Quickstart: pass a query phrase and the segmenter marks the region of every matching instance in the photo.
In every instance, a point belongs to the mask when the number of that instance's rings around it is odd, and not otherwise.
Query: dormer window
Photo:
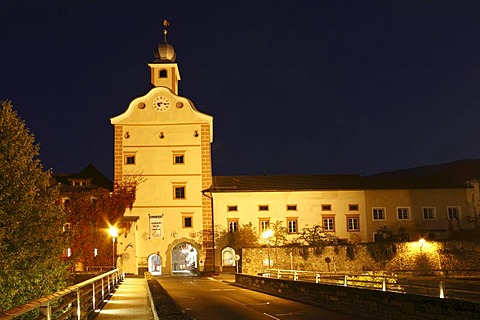
[[[167,78],[167,70],[165,69],[161,69],[159,72],[159,77],[162,78]]]
[[[78,187],[82,187],[87,186],[87,182],[88,181],[84,180],[74,179],[76,180],[71,180],[72,187],[73,186]]]

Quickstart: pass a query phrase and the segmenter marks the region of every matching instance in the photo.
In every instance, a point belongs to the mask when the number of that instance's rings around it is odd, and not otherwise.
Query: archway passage
[[[148,261],[148,271],[153,275],[161,275],[162,273],[162,266],[161,257],[157,254],[153,254],[149,256]]]
[[[195,247],[188,243],[182,243],[172,248],[172,273],[186,273],[188,274],[197,270],[197,259],[198,255],[197,251]]]

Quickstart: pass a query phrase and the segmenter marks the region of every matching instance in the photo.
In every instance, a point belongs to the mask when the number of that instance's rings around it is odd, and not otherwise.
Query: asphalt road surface
[[[230,283],[206,277],[160,277],[156,279],[191,319],[225,320],[242,319],[271,319],[300,320],[315,319],[342,320],[357,319],[359,318],[322,309],[297,302],[237,287]]]

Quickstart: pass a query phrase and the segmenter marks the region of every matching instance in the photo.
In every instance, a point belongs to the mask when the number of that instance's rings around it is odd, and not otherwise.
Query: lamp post
[[[262,236],[267,243],[267,248],[268,264],[268,268],[272,267],[271,266],[270,253],[270,239],[273,235],[273,230],[269,229],[262,233]]]
[[[114,270],[116,266],[115,259],[115,244],[116,238],[118,235],[118,229],[113,226],[112,225],[109,229],[109,234],[111,235],[112,239],[112,267]]]

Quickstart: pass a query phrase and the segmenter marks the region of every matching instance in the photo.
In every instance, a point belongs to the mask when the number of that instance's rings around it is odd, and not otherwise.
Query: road
[[[261,319],[302,320],[313,319],[344,320],[357,319],[359,318],[342,314],[281,298],[237,287],[230,283],[206,277],[193,277],[163,276],[156,279],[191,319],[223,320],[228,319]]]

